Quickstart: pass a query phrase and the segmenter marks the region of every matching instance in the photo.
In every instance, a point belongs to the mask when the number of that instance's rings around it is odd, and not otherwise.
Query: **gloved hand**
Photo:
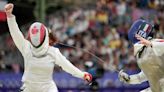
[[[92,80],[92,75],[87,72],[85,72],[84,74],[84,78],[83,76],[84,80],[85,80],[90,83]]]
[[[140,42],[140,43],[145,45],[146,46],[151,46],[152,48],[152,44],[151,41],[148,40],[144,38],[139,35],[136,34],[135,36]],[[150,38],[149,37],[149,39],[150,39]]]
[[[120,71],[118,76],[120,81],[126,83],[128,83],[130,80],[130,76],[126,73],[122,71],[124,70],[122,70]]]
[[[4,8],[5,8],[5,10],[7,17],[10,17],[12,14],[14,6],[12,3],[8,3],[10,4],[6,4]]]

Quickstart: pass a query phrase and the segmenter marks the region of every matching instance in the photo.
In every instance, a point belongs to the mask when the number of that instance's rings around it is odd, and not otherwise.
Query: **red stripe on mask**
[[[149,32],[151,28],[150,24],[148,24],[148,28],[147,28],[146,32]]]
[[[46,29],[45,28],[43,24],[42,23],[40,30],[40,43],[42,43],[44,39]]]

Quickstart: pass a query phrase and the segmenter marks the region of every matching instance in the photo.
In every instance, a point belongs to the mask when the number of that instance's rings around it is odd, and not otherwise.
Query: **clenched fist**
[[[8,3],[10,4],[5,5],[5,10],[7,17],[9,17],[13,14],[12,13],[14,6],[12,3]]]
[[[88,81],[86,82],[91,82],[92,80],[92,75],[86,72],[85,72],[84,76],[84,80]]]
[[[119,73],[118,78],[119,76],[119,80],[125,83],[128,83],[130,81],[130,77],[127,73],[123,72],[123,71],[122,69]]]

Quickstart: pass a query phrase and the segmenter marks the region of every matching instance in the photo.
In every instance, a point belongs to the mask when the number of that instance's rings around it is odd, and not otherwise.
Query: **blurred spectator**
[[[132,56],[133,51],[129,52],[129,47],[130,43],[128,42],[127,35],[128,30],[132,22],[137,19],[142,17],[147,18],[151,17],[151,21],[155,24],[156,36],[159,38],[163,38],[164,26],[164,20],[163,16],[164,14],[164,10],[162,6],[158,6],[159,2],[162,4],[162,1],[158,0],[134,0],[133,2],[128,0],[98,0],[95,4],[95,8],[88,7],[84,9],[80,7],[75,7],[71,10],[61,10],[60,13],[57,12],[47,15],[48,20],[46,21],[47,25],[51,28],[53,33],[58,37],[60,41],[69,45],[84,49],[90,51],[101,58],[105,61],[103,65],[105,70],[110,70],[109,67],[113,66],[118,68],[124,67],[124,65],[131,64],[131,61],[135,61],[133,54]],[[72,59],[72,62],[77,65],[81,69],[86,69],[83,66],[86,61],[97,61],[96,58],[83,51],[80,49],[69,49],[65,48],[61,49],[63,53],[67,58]],[[6,39],[7,49],[4,51],[7,51],[7,54],[3,56],[1,55],[2,58],[8,56],[7,63],[5,64],[11,64],[13,68],[16,72],[19,72],[19,64],[16,62],[21,59],[10,37],[7,36],[2,39]],[[155,14],[153,18],[150,14],[153,11]],[[77,63],[78,59],[82,63]]]

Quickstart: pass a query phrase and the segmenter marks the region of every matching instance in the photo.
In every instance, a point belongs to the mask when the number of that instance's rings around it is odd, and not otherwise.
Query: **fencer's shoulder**
[[[50,46],[47,54],[53,57],[54,58],[58,58],[61,54],[58,48],[51,46]]]
[[[58,48],[51,46],[49,47],[49,51],[53,53],[57,53],[60,52]]]
[[[152,42],[152,46],[153,50],[157,56],[160,56],[164,54],[164,39],[154,39]]]

